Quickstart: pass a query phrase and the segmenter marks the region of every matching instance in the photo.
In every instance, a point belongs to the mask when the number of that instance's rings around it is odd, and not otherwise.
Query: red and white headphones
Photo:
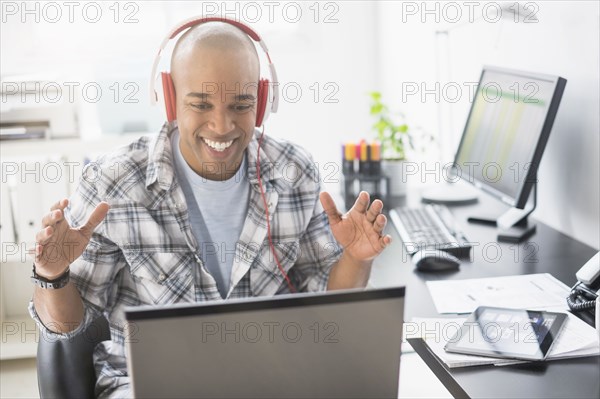
[[[208,22],[222,22],[233,26],[239,29],[249,36],[252,40],[258,43],[266,55],[269,65],[270,75],[270,79],[260,78],[258,83],[257,100],[256,128],[262,126],[270,114],[277,112],[279,101],[279,93],[277,76],[274,64],[272,62],[266,44],[256,32],[246,25],[237,21],[220,17],[195,17],[186,20],[174,27],[166,36],[163,40],[153,63],[152,72],[150,83],[150,102],[152,106],[158,103],[158,94],[156,90],[155,83],[158,77],[157,72],[158,65],[160,61],[161,54],[170,41],[189,28]],[[171,76],[169,72],[161,72],[161,76],[167,119],[170,122],[176,119],[176,98],[174,85]]]

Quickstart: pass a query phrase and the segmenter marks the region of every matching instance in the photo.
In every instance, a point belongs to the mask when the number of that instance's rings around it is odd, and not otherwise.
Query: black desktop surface
[[[422,339],[408,339],[412,346],[452,395],[457,398],[598,398],[600,394],[600,384],[598,377],[600,370],[600,357],[593,357],[550,361],[498,367],[494,366],[479,366],[463,368],[449,369],[432,354]]]
[[[570,287],[576,282],[575,273],[597,250],[558,231],[537,220],[537,232],[524,242],[518,244],[498,243],[496,239],[497,231],[493,227],[468,223],[467,218],[474,213],[501,212],[505,206],[481,193],[478,204],[450,208],[457,221],[461,224],[468,238],[476,244],[472,251],[471,259],[463,259],[459,270],[454,272],[434,273],[417,272],[411,262],[393,225],[389,221],[386,231],[392,235],[393,243],[376,260],[373,266],[371,284],[377,287],[399,285],[406,285],[405,320],[409,321],[413,317],[439,317],[426,285],[426,281],[490,277],[538,273],[550,273]],[[421,339],[411,340],[411,345],[450,392],[456,397],[566,398],[600,398],[600,357],[593,357],[498,367],[494,366],[484,366],[449,369],[432,354]],[[397,199],[385,207],[406,205],[420,206],[418,190],[412,190],[407,198]]]

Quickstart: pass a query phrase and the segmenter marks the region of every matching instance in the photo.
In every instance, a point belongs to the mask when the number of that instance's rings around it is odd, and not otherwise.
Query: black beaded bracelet
[[[31,278],[31,282],[35,284],[44,289],[59,289],[65,287],[68,283],[70,279],[70,270],[68,267],[62,275],[55,279],[50,280],[38,275],[36,272],[35,264],[33,264],[33,269]]]

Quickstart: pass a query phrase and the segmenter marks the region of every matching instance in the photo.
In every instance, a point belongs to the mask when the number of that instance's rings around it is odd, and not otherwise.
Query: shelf
[[[2,338],[0,344],[0,360],[4,360],[30,358],[35,358],[37,351],[37,344],[40,337],[40,333],[34,320],[27,315],[7,319],[2,321]]]
[[[92,138],[66,138],[44,139],[1,140],[0,152],[3,158],[9,157],[13,158],[21,156],[26,156],[28,157],[52,154],[59,154],[69,156],[81,156],[88,153],[92,148],[94,152],[108,152],[115,149],[120,146],[134,141],[141,136],[146,136],[154,134],[147,132],[140,132],[115,135],[107,134]]]

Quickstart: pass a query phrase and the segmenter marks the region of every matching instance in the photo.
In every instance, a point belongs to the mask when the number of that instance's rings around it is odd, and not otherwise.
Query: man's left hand
[[[345,215],[339,212],[330,194],[326,192],[320,193],[320,201],[328,217],[333,234],[339,244],[343,246],[345,254],[360,262],[371,261],[382,252],[385,247],[391,243],[391,235],[381,235],[387,223],[386,217],[382,214],[383,202],[378,199],[370,203],[370,195],[363,190],[359,195],[353,207]]]

